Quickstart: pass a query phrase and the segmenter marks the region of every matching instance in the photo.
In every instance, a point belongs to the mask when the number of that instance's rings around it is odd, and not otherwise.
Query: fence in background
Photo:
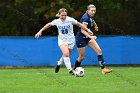
[[[56,61],[60,58],[62,54],[58,46],[57,41],[57,37],[42,37],[38,39],[36,39],[33,37],[0,37],[0,66],[54,66],[56,65]],[[97,39],[97,41],[101,48],[105,59],[106,64],[140,64],[140,36],[99,36]],[[83,60],[82,65],[97,65],[98,63],[97,57],[95,53],[91,48],[87,47],[86,49],[86,53],[84,61]],[[75,46],[70,57],[72,65],[74,65],[74,63],[78,56],[77,50]]]

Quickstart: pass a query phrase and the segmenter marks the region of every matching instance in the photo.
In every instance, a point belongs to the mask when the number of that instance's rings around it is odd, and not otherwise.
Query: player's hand
[[[93,27],[95,28],[95,31],[99,31],[98,26]]]
[[[90,36],[89,38],[96,40],[98,38],[95,36]]]
[[[87,33],[89,33],[89,35],[93,36],[93,32],[91,31]]]
[[[93,36],[93,32],[89,30],[88,31],[89,35]]]
[[[39,31],[36,35],[35,33],[35,38],[39,38],[42,34],[43,33]]]

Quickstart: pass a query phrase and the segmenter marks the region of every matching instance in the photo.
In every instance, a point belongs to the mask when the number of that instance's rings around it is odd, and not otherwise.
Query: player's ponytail
[[[56,17],[59,17],[59,13],[58,14],[57,12]]]

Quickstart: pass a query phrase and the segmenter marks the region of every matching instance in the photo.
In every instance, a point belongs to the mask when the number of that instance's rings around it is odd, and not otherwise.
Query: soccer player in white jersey
[[[72,50],[74,46],[75,41],[75,37],[73,31],[73,25],[76,25],[89,32],[90,30],[84,26],[79,22],[73,18],[68,16],[67,15],[67,10],[65,8],[61,8],[58,13],[59,17],[59,18],[52,21],[53,22],[48,23],[41,29],[40,30],[35,36],[35,38],[37,38],[41,36],[42,35],[42,31],[44,31],[44,30],[49,28],[50,27],[55,25],[56,27],[57,25],[58,31],[58,44],[60,48],[60,49],[62,52],[62,56],[58,62],[56,67],[55,68],[55,72],[58,73],[60,68],[60,65],[64,62],[66,67],[71,75],[74,75],[74,73],[72,69],[70,59],[69,57]],[[93,38],[92,36],[88,35],[89,38]]]

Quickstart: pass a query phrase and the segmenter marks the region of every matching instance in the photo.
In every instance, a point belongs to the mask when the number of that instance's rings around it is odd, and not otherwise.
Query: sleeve
[[[81,23],[86,24],[88,24],[88,18],[84,17],[83,19],[82,17]]]
[[[78,21],[76,19],[72,18],[71,19],[72,24],[77,24]]]
[[[58,23],[56,19],[54,20],[51,22],[50,22],[52,26],[57,25],[57,23]]]

